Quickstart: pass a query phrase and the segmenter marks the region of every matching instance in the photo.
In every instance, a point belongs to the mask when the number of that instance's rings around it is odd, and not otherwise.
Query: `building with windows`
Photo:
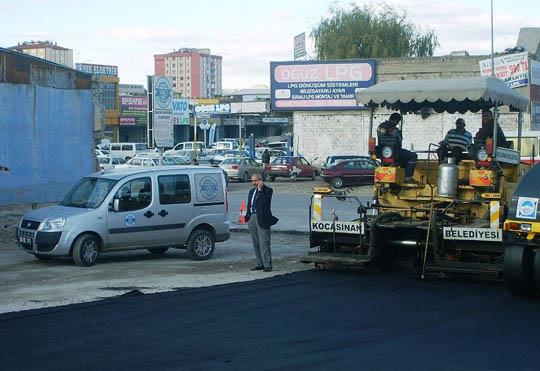
[[[175,50],[171,53],[154,55],[154,72],[156,76],[172,76],[173,80],[173,88],[175,93],[184,98],[210,98],[222,95],[222,56],[211,55],[210,49],[199,49],[185,48],[183,49]]]
[[[100,121],[103,132],[103,137],[110,139],[112,141],[119,141],[119,120],[120,108],[119,87],[118,66],[81,63],[76,63],[75,69],[92,75],[92,86],[96,103],[96,122]],[[95,139],[101,139],[97,135]]]
[[[44,59],[73,69],[73,50],[59,46],[57,44],[50,41],[25,41],[8,49]]]

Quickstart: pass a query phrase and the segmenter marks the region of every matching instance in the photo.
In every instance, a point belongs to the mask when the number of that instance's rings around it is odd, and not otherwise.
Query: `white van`
[[[82,178],[67,194],[59,205],[33,210],[23,216],[17,229],[17,240],[21,249],[42,259],[58,256],[71,256],[77,265],[88,266],[95,264],[99,254],[112,251],[146,249],[155,254],[163,254],[169,248],[184,248],[194,260],[207,260],[213,255],[216,242],[226,241],[230,236],[225,178],[221,169],[203,166],[188,166],[177,169],[168,167],[134,168],[107,171]]]
[[[176,144],[173,148],[164,152],[164,154],[184,154],[187,152],[193,152],[194,150],[195,142],[183,142]],[[202,151],[206,148],[205,147],[204,142],[196,142],[197,144],[197,150]]]
[[[145,143],[110,143],[102,147],[103,149],[108,150],[111,155],[121,157],[126,161],[134,157],[139,153],[148,152],[150,151]]]

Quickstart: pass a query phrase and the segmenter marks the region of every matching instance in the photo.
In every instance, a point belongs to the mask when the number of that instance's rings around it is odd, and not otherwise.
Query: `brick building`
[[[154,72],[156,76],[171,76],[173,79],[173,89],[175,93],[184,98],[211,98],[222,95],[222,56],[212,55],[210,49],[197,49],[185,48],[176,50],[171,53],[154,55]]]

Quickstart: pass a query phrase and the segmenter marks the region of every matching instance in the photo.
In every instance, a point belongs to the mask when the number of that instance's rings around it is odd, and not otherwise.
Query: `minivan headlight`
[[[56,230],[63,228],[65,224],[66,220],[65,218],[61,217],[57,218],[50,218],[46,220],[44,222],[41,230],[45,231]]]

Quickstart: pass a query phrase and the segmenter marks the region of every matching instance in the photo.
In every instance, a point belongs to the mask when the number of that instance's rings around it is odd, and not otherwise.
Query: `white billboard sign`
[[[172,102],[173,108],[172,114],[173,116],[173,125],[190,125],[190,116],[189,103],[188,99],[181,99],[173,98]]]
[[[509,87],[514,88],[527,85],[529,82],[529,65],[528,52],[505,55],[494,58],[495,72],[495,77],[505,82]],[[492,76],[492,63],[491,58],[479,62],[481,76]]]
[[[153,98],[153,113],[154,117],[153,121],[154,127],[154,140],[157,147],[174,147],[173,120],[173,100],[172,77],[156,76],[154,77]]]

